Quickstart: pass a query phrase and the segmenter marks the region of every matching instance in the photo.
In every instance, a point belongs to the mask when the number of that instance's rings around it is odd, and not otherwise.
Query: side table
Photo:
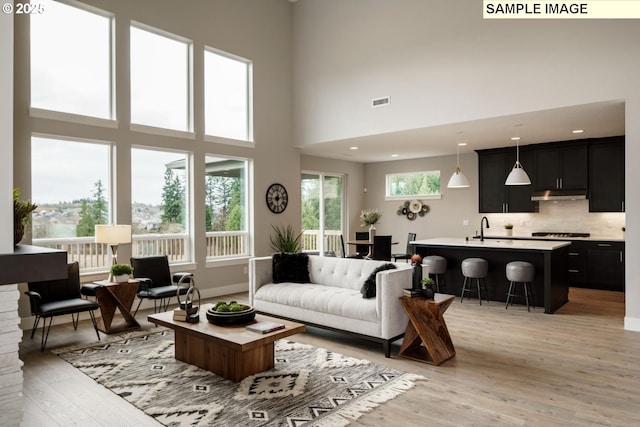
[[[96,295],[98,303],[100,307],[101,317],[98,321],[98,329],[103,332],[108,334],[126,331],[140,328],[140,325],[132,314],[131,309],[138,290],[139,281],[135,280],[129,280],[129,282],[119,283],[115,283],[106,280],[93,282],[100,286],[96,288]],[[116,324],[113,323],[116,310],[118,308],[124,320]]]
[[[438,365],[455,356],[455,350],[444,319],[443,315],[456,296],[436,293],[433,300],[417,297],[411,298],[406,296],[400,297],[400,302],[409,317],[409,321],[399,354],[402,357],[430,364]]]

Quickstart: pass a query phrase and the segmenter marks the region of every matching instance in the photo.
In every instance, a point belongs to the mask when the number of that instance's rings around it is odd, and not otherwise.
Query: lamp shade
[[[530,185],[531,183],[530,179],[528,175],[522,166],[519,161],[516,161],[512,170],[509,174],[505,182],[505,185]]]
[[[471,187],[466,177],[462,172],[458,166],[452,175],[448,183],[447,188],[466,188]]]
[[[113,245],[128,243],[131,243],[131,225],[95,225],[95,242]]]

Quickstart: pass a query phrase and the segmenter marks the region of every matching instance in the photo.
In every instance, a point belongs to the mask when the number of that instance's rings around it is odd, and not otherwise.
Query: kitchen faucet
[[[487,221],[486,222],[486,227],[487,229],[490,228],[489,222],[487,217],[485,216],[483,216],[481,220],[480,227],[480,241],[484,241],[484,233],[483,222]]]

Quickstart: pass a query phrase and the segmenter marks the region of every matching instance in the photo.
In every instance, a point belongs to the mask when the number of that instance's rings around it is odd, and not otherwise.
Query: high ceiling
[[[461,154],[479,149],[493,148],[516,145],[510,138],[519,133],[521,145],[536,143],[621,135],[625,134],[625,107],[623,99],[526,113],[403,131],[312,144],[299,147],[303,154],[365,163],[429,157],[455,154],[457,142],[464,142],[468,145],[461,148]],[[583,129],[583,133],[571,133],[577,129]],[[359,147],[355,151],[350,147]]]

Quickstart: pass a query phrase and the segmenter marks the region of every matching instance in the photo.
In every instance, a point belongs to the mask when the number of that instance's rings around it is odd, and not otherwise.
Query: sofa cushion
[[[363,298],[372,298],[376,296],[376,276],[378,272],[392,269],[396,269],[395,265],[391,263],[386,263],[374,269],[367,278],[362,285],[360,292],[361,292]]]
[[[348,319],[355,319],[378,323],[380,320],[377,312],[375,299],[363,299],[358,290],[309,283],[303,284],[288,283],[286,284],[268,284],[261,286],[255,294],[254,299],[260,301],[307,310],[318,314],[318,319],[316,323],[322,324],[321,318],[323,314],[330,314]],[[279,312],[272,314],[287,316],[287,312]]]
[[[359,259],[354,259],[330,257],[309,256],[309,272],[312,283],[330,286],[350,289],[355,291],[359,294],[362,284],[375,268],[386,263],[383,261],[379,261]]]
[[[273,283],[291,282],[294,283],[306,283],[310,282],[308,267],[309,257],[307,253],[274,253],[272,258],[273,268]]]

